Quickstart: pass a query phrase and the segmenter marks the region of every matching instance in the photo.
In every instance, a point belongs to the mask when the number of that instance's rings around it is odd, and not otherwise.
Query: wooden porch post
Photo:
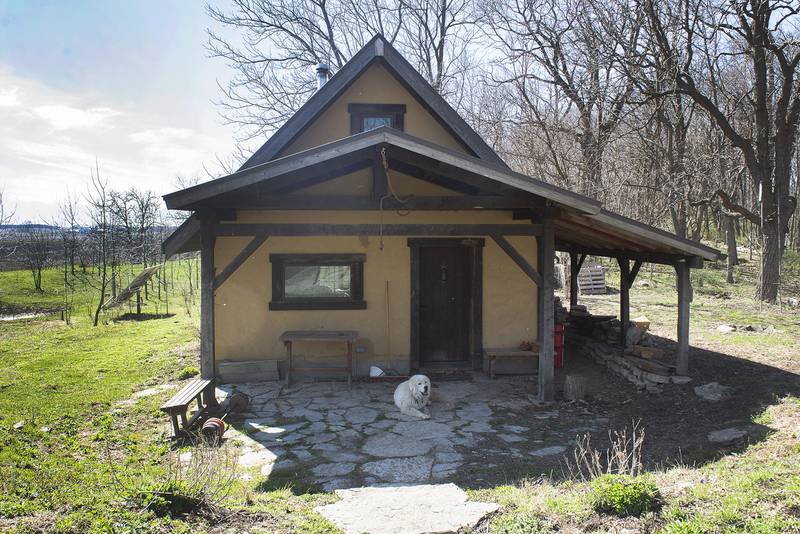
[[[204,218],[201,222],[201,318],[201,339],[200,343],[201,365],[201,377],[208,379],[215,377],[215,357],[214,352],[215,348],[214,333],[214,279],[215,275],[214,260],[215,237],[212,231],[212,221]]]
[[[578,304],[578,276],[581,268],[586,256],[584,255],[580,255],[576,252],[570,252],[570,296],[569,294],[570,309]]]
[[[678,375],[687,375],[689,364],[689,333],[690,303],[692,299],[692,290],[690,278],[690,271],[689,267],[685,261],[680,261],[675,265],[677,282],[678,300],[678,320],[677,329],[678,349],[676,366]]]
[[[630,287],[631,283],[630,268],[630,263],[628,259],[617,258],[620,269],[620,339],[622,347],[625,347],[626,343],[627,332],[630,320]]]
[[[578,258],[576,253],[570,251],[570,262],[569,285],[569,304],[571,310],[577,303],[578,294],[577,279],[577,272]]]
[[[544,218],[542,235],[538,240],[539,271],[543,282],[539,288],[539,368],[538,373],[539,399],[543,401],[550,401],[554,399],[554,299],[553,264],[555,243],[554,234],[554,227],[552,219],[549,215]]]

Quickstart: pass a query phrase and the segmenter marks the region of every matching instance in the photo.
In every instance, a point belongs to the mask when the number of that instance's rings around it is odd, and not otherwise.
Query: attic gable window
[[[404,115],[407,107],[403,104],[364,104],[352,103],[348,105],[348,110],[350,114],[351,134],[355,134],[386,126],[400,130],[404,130]]]
[[[269,254],[272,265],[272,299],[268,306],[272,310],[325,310],[362,309],[366,308],[366,303],[363,299],[363,266],[366,256],[362,254]]]

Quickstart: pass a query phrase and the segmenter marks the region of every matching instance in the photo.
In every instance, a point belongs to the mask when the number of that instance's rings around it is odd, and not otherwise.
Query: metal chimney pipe
[[[330,69],[329,65],[325,63],[319,63],[316,68],[318,87],[320,90],[327,81],[329,77]]]

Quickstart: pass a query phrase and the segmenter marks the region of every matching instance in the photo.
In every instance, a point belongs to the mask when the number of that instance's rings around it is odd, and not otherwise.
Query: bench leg
[[[290,387],[291,381],[292,359],[292,342],[290,341],[285,342],[287,358],[286,381],[286,388]]]
[[[173,439],[178,437],[180,432],[180,428],[178,422],[177,416],[174,412],[170,414],[171,419],[173,435]]]
[[[180,413],[180,417],[182,428],[184,431],[188,431],[188,425],[187,416],[185,411],[184,411]]]

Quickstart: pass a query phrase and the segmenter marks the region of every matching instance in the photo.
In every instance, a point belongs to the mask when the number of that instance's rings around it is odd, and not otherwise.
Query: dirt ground
[[[800,395],[800,354],[795,345],[770,344],[769,334],[740,334],[736,340],[715,333],[713,325],[693,325],[691,335],[689,385],[666,384],[660,394],[638,392],[632,384],[578,354],[567,354],[565,368],[556,373],[557,383],[562,384],[566,373],[580,373],[589,377],[591,395],[590,408],[607,416],[609,429],[619,429],[639,419],[646,433],[644,456],[650,467],[678,464],[698,464],[717,458],[722,454],[744,449],[746,445],[764,438],[769,429],[753,421],[764,409],[786,395]],[[673,316],[652,310],[653,306],[642,305],[632,311],[632,315],[643,312],[660,319],[650,325],[657,345],[673,353],[675,349]],[[708,443],[708,432],[733,427],[748,430],[748,437],[735,447],[723,449]],[[618,308],[617,295],[583,297],[582,302],[595,314],[615,314]],[[717,402],[704,400],[694,393],[694,387],[714,381],[731,389],[729,397]],[[784,333],[794,337],[800,333],[799,329]],[[595,439],[601,440],[605,436],[597,435]]]

